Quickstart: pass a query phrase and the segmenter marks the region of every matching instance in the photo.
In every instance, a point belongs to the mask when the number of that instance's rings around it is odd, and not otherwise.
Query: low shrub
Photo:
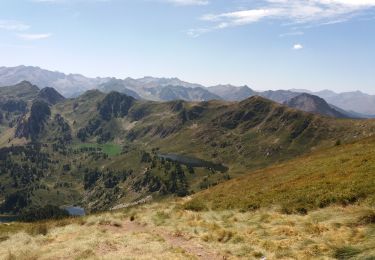
[[[185,203],[183,208],[186,210],[197,211],[203,211],[207,210],[207,207],[202,201],[194,199],[190,201],[186,203]]]
[[[361,250],[358,249],[350,246],[344,246],[346,247],[337,248],[335,251],[334,257],[341,260],[350,259],[361,253]]]
[[[372,212],[369,212],[365,214],[360,217],[359,222],[361,224],[367,225],[371,224],[375,224],[375,213],[374,211],[370,211]]]
[[[43,223],[44,224],[36,224],[31,226],[26,232],[33,236],[42,235],[44,236],[47,235],[48,231],[48,229],[47,225]]]
[[[155,225],[159,226],[165,224],[166,220],[170,218],[169,214],[168,214],[163,211],[159,211],[152,217],[154,218],[152,218]]]

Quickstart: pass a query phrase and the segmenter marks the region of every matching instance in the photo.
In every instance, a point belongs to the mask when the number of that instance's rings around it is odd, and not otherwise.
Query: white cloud
[[[168,2],[178,5],[205,5],[209,4],[209,1],[207,0],[165,0]]]
[[[30,28],[30,26],[18,21],[8,20],[0,20],[0,29],[11,31],[22,31],[26,30]]]
[[[294,50],[300,50],[304,48],[302,44],[294,44],[293,47]]]
[[[353,6],[375,6],[375,1],[373,0],[315,0],[323,4],[339,4]]]
[[[50,33],[46,34],[18,34],[17,36],[22,39],[31,41],[35,40],[39,40],[46,39],[52,36],[52,34],[48,34]]]
[[[242,25],[251,23],[256,22],[266,17],[278,15],[279,14],[281,10],[277,9],[254,9],[252,10],[248,10],[226,13],[224,13],[216,15],[211,14],[203,16],[202,19],[203,20],[207,21],[220,22],[218,26],[222,25],[221,28],[223,28],[231,26]]]
[[[323,25],[344,22],[358,15],[363,14],[363,11],[374,10],[375,8],[375,0],[261,0],[258,8],[252,9],[246,9],[238,11],[215,14],[206,14],[200,19],[214,24],[210,27],[206,27],[205,32],[231,27],[245,25],[261,21],[267,19],[278,20],[283,23],[287,22],[287,23],[296,25]]]

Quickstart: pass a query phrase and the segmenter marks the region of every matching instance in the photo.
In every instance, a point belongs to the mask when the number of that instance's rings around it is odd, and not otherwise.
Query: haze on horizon
[[[375,94],[374,70],[375,66],[375,0],[288,0],[265,0],[257,1],[241,0],[126,0],[6,0],[1,3],[0,16],[0,48],[1,66],[29,65],[67,73],[77,73],[92,77],[140,78],[144,76],[173,77],[207,86],[221,84],[247,85],[255,90],[280,89],[302,89],[317,90],[328,89],[338,92],[360,90],[367,93]]]

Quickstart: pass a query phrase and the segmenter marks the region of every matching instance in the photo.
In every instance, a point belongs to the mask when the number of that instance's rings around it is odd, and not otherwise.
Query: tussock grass
[[[153,220],[154,224],[158,226],[163,225],[165,224],[170,217],[170,215],[164,211],[157,211],[155,215],[153,216]]]
[[[206,248],[217,250],[230,259],[256,259],[264,257],[268,259],[279,259],[292,258],[296,259],[335,258],[336,253],[350,244],[353,248],[361,250],[357,255],[358,259],[364,259],[375,254],[375,229],[373,225],[365,225],[359,224],[359,220],[370,213],[372,209],[364,205],[331,206],[321,209],[312,210],[303,215],[297,214],[288,215],[281,213],[279,207],[261,208],[257,211],[245,212],[238,210],[210,210],[197,212],[188,210],[178,206],[183,202],[178,201],[173,203],[169,201],[165,203],[157,203],[137,208],[138,221],[157,226],[154,220],[153,212],[164,211],[169,212],[168,221],[162,225],[163,229],[181,234],[189,240],[204,244]]]
[[[40,224],[36,224],[31,226],[27,231],[30,235],[34,236],[41,235],[46,236],[48,232],[48,228],[46,224],[42,223]]]
[[[229,259],[260,259],[265,256],[269,259],[283,259],[287,258],[302,259],[327,258],[350,259],[342,257],[353,257],[353,259],[371,259],[375,254],[375,228],[373,224],[362,224],[363,217],[371,215],[372,209],[364,205],[330,206],[323,209],[313,210],[304,215],[294,214],[288,215],[281,213],[279,207],[265,208],[249,212],[242,212],[238,210],[206,211],[197,212],[183,209],[181,200],[169,200],[162,202],[139,206],[128,210],[121,210],[111,213],[105,213],[84,217],[84,221],[66,219],[59,224],[47,222],[26,224],[26,226],[46,225],[49,231],[44,235],[36,235],[21,231],[7,232],[6,239],[0,242],[0,259],[6,259],[10,253],[16,259],[30,259],[25,257],[30,256],[36,259],[52,259],[62,255],[70,259],[115,259],[119,258],[156,259],[193,259],[192,255],[180,245],[171,245],[169,240],[164,239],[160,234],[170,234],[171,239],[180,238],[194,245],[199,245],[206,249],[217,253]],[[138,229],[129,229],[127,223],[141,227]],[[134,215],[138,216],[132,223],[129,218]],[[24,225],[16,222],[11,225]]]
[[[23,232],[19,232],[14,234],[10,234],[7,240],[0,242],[0,259],[55,259],[63,256],[68,259],[136,259],[176,259],[188,259],[188,254],[182,250],[177,250],[171,247],[157,235],[141,232],[129,232],[123,231],[115,232],[111,231],[105,232],[101,220],[109,217],[103,218],[99,215],[95,216],[90,216],[87,223],[94,223],[90,225],[81,225],[75,222],[65,226],[56,226],[51,228],[45,236],[36,236]],[[116,227],[116,223],[123,223],[119,214],[111,217],[110,227]]]

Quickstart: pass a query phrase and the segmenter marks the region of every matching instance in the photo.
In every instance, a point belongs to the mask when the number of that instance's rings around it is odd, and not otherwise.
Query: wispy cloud
[[[273,9],[256,9],[240,11],[226,13],[218,14],[212,14],[204,15],[201,19],[205,21],[217,22],[217,28],[221,28],[221,29],[232,26],[236,26],[243,25],[256,22],[266,17],[275,16],[280,14],[282,10],[278,9]]]
[[[316,24],[320,25],[324,25],[344,22],[352,18],[361,14],[366,11],[375,9],[375,0],[293,0],[262,0],[260,5],[256,8],[249,9],[245,9],[237,11],[214,14],[207,14],[201,17],[202,21],[212,23],[203,30],[202,33],[225,28],[246,25],[258,22],[267,19],[278,20],[283,23],[287,23],[295,25],[312,25]],[[193,29],[188,32],[194,31],[198,32],[202,29]]]
[[[209,4],[209,1],[207,0],[166,0],[166,2],[167,2],[178,5],[205,5]]]
[[[27,30],[31,27],[30,26],[21,22],[12,20],[0,20],[0,29],[11,31],[22,31]]]
[[[295,36],[299,36],[304,35],[304,32],[302,31],[290,31],[292,32],[283,33],[279,35],[280,37]]]
[[[53,35],[48,33],[46,34],[18,34],[17,36],[22,39],[30,41],[46,39],[52,36]]]

